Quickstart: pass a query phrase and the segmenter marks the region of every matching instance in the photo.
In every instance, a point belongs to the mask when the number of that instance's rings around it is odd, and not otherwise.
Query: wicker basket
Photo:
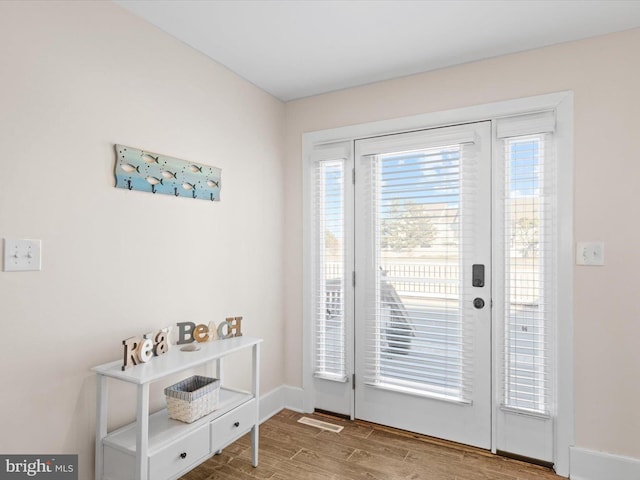
[[[220,381],[218,379],[195,375],[166,388],[165,389],[168,417],[188,423],[191,423],[215,410],[218,403]]]

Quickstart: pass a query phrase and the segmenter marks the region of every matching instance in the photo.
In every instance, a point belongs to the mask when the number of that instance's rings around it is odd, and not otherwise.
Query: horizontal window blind
[[[502,341],[502,407],[544,416],[550,414],[552,394],[553,338],[555,316],[554,293],[556,289],[552,266],[555,260],[555,163],[552,112],[498,120],[498,135],[502,144],[503,160],[500,164],[502,225],[502,257],[504,264],[504,289],[502,293],[504,313]]]
[[[315,376],[331,380],[346,381],[347,375],[345,341],[345,259],[345,163],[346,149],[338,148],[317,149],[314,155],[313,181],[314,197],[314,228],[313,237],[315,241],[313,307],[315,331]]]
[[[464,315],[466,292],[464,273],[460,267],[473,237],[473,222],[464,221],[473,217],[474,170],[476,166],[473,141],[418,150],[389,152],[364,157],[366,177],[364,181],[372,207],[368,229],[373,253],[373,280],[366,287],[367,305],[371,306],[367,314],[365,363],[367,384],[383,388],[459,402],[469,402],[472,389],[472,349],[470,332],[473,328],[472,316]]]

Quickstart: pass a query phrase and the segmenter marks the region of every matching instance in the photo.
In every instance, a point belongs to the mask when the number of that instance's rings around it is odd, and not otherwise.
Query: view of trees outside
[[[541,272],[540,221],[537,200],[529,198],[515,198],[506,203],[506,213],[509,219],[507,225],[509,229],[505,234],[507,262],[507,274],[509,290],[509,301],[514,307],[518,305],[526,305],[533,306],[539,303]]]
[[[539,222],[536,217],[524,216],[517,219],[512,226],[512,242],[516,247],[523,258],[528,258],[538,250],[538,226]]]
[[[380,259],[381,267],[386,273],[390,283],[407,302],[443,306],[456,301],[458,295],[459,261],[459,211],[457,203],[417,203],[413,200],[395,200],[387,210],[387,214],[380,221],[379,231],[380,239]]]
[[[381,220],[381,242],[380,247],[383,249],[389,249],[393,251],[407,251],[419,248],[429,248],[437,235],[437,231],[432,223],[428,206],[424,204],[418,204],[411,200],[404,201],[394,200],[393,204],[390,209],[390,213],[388,217]]]

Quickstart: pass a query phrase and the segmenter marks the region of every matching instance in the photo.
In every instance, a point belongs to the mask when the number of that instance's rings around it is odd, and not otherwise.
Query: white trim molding
[[[261,424],[285,408],[291,410],[302,413],[303,395],[303,391],[301,388],[282,385],[260,396],[259,407],[259,421]]]
[[[577,447],[571,447],[571,473],[570,478],[573,480],[628,480],[640,478],[640,459],[611,454],[603,452],[589,450]]]
[[[285,394],[285,404],[284,408],[301,413],[305,412],[303,404],[304,402],[304,392],[302,388],[289,386],[284,386]]]

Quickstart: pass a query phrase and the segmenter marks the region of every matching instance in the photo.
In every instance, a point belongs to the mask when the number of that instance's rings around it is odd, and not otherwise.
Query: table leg
[[[256,414],[253,427],[251,431],[252,451],[252,465],[257,468],[258,464],[259,436],[259,402],[260,354],[260,344],[253,345],[252,354],[252,393],[256,401]]]
[[[138,385],[137,400],[137,417],[136,462],[136,480],[148,480],[148,433],[149,411],[149,383]]]
[[[102,480],[104,472],[104,454],[103,441],[107,434],[108,408],[108,380],[106,376],[97,374],[97,381],[96,433],[95,456],[95,480]]]

